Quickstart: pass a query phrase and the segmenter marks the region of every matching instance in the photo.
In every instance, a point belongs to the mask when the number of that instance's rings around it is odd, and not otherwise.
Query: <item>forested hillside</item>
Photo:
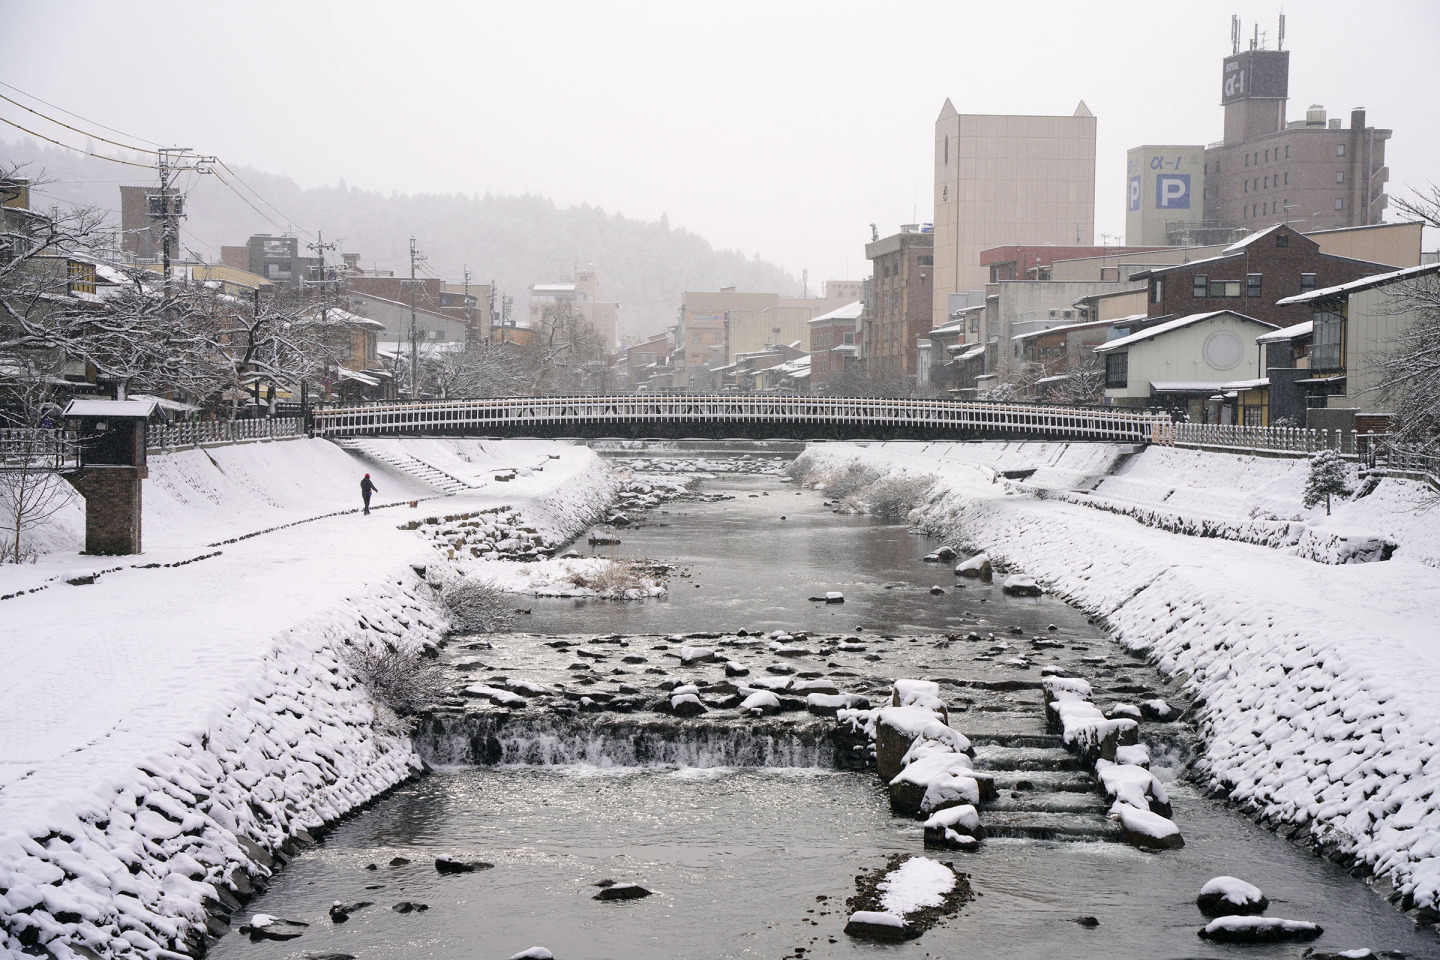
[[[252,204],[214,177],[186,174],[177,183],[188,195],[181,247],[210,262],[218,262],[221,244],[242,244],[251,234],[293,232],[309,242],[317,230],[343,251],[359,253],[363,267],[408,272],[408,238],[415,236],[431,273],[458,283],[467,264],[475,284],[494,280],[501,292],[514,296],[517,316],[525,316],[528,284],[567,277],[578,266],[593,265],[600,273],[602,297],[620,302],[620,333],[652,333],[673,323],[683,290],[708,290],[734,284],[738,289],[798,295],[799,283],[780,267],[733,250],[716,250],[700,236],[660,221],[640,221],[587,206],[560,209],[543,196],[388,194],[339,186],[304,189],[288,178],[235,165],[240,182],[220,171]],[[119,184],[157,184],[154,172],[86,157],[55,147],[39,148],[30,140],[0,144],[0,160],[28,164],[29,175],[55,181],[38,189],[32,205],[83,204],[109,208],[118,227]],[[120,154],[140,164],[150,157]],[[247,185],[274,208],[246,193]]]

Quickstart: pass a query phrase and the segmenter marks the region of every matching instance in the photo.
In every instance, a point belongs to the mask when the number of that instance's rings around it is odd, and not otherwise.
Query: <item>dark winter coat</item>
[[[376,491],[376,487],[368,476],[362,478],[360,485],[362,496],[368,499],[371,494]]]

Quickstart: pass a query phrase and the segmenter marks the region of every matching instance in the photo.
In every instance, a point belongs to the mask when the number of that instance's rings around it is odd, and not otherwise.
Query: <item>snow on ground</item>
[[[520,563],[512,561],[490,559],[468,560],[458,563],[465,577],[487,583],[504,592],[549,597],[612,597],[620,599],[639,599],[664,595],[667,591],[665,584],[637,569],[632,575],[626,575],[625,569],[632,566],[623,562],[594,557],[551,559]]]
[[[890,477],[926,477],[936,481],[910,520],[1035,578],[1107,622],[1120,643],[1149,653],[1162,670],[1187,676],[1190,688],[1206,704],[1198,722],[1208,747],[1197,770],[1265,820],[1302,826],[1317,844],[1355,857],[1394,882],[1410,901],[1434,908],[1440,899],[1440,714],[1435,705],[1440,682],[1440,571],[1419,561],[1437,554],[1435,515],[1394,509],[1417,496],[1418,484],[1387,478],[1368,498],[1338,505],[1332,523],[1386,520],[1381,530],[1400,545],[1390,562],[1326,565],[1257,545],[1174,534],[1059,499],[1056,494],[1117,449],[1104,445],[1006,444],[1000,454],[976,444],[834,444],[812,447],[800,460],[812,479],[838,475],[857,462]],[[1196,452],[1188,468],[1172,463],[1192,504],[1227,476],[1239,491],[1255,486],[1255,508],[1286,502],[1279,490],[1295,488],[1293,478],[1255,484],[1251,457]],[[1060,488],[1045,490],[1041,470],[1021,485],[995,477],[997,461],[1020,467],[1028,451]],[[1151,448],[1135,459],[1169,459],[1174,452]],[[1245,500],[1233,497],[1229,510],[1240,509]]]
[[[615,485],[591,450],[559,443],[450,441],[452,451],[514,475],[463,496],[409,506],[435,490],[352,457],[322,439],[197,449],[152,457],[144,492],[145,554],[134,557],[90,557],[52,552],[33,565],[0,566],[0,793],[0,953],[51,939],[55,956],[75,956],[67,944],[147,956],[179,948],[204,925],[202,908],[222,879],[266,875],[271,853],[288,839],[334,819],[416,772],[419,758],[351,678],[338,653],[347,639],[377,636],[405,645],[434,641],[448,625],[433,591],[413,569],[443,562],[435,547],[400,525],[440,503],[449,512],[512,504],[532,524],[559,537],[580,532],[608,503]],[[370,516],[359,514],[358,480],[368,470],[379,487]],[[91,584],[66,582],[98,574]]]

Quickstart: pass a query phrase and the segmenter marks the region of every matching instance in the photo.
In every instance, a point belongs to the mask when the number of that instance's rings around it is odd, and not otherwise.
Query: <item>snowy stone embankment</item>
[[[797,464],[810,484],[864,472],[873,484],[924,481],[910,521],[954,544],[986,551],[994,563],[1023,572],[1106,622],[1122,645],[1148,653],[1163,672],[1182,675],[1203,706],[1197,720],[1207,748],[1196,772],[1255,816],[1342,859],[1352,858],[1393,883],[1402,904],[1432,918],[1440,897],[1440,720],[1433,703],[1440,684],[1440,641],[1433,614],[1440,604],[1436,513],[1406,511],[1421,495],[1409,481],[1386,479],[1364,499],[1336,503],[1334,518],[1308,516],[1312,526],[1374,530],[1398,544],[1387,563],[1321,564],[1266,547],[1176,534],[1057,499],[1053,493],[1072,489],[1120,453],[1100,445],[1031,444],[985,445],[888,443],[867,445],[829,444],[809,450]],[[1142,502],[1146,485],[1165,485],[1166,510],[1302,513],[1293,465],[1254,466],[1259,458],[1151,449],[1132,457],[1121,476],[1143,477],[1128,492]],[[1038,470],[1022,486],[1003,479],[997,470],[1021,468],[1027,461]],[[1263,485],[1245,477],[1253,469],[1292,472]]]
[[[130,558],[91,558],[57,550],[24,567],[0,568],[0,655],[8,665],[0,689],[0,956],[45,949],[51,956],[158,956],[197,950],[207,932],[316,831],[418,772],[423,765],[392,716],[356,683],[344,658],[345,644],[377,640],[402,647],[434,644],[448,626],[434,591],[415,571],[449,561],[399,521],[415,515],[407,503],[437,494],[423,483],[356,460],[323,440],[297,440],[152,457],[145,499],[146,555]],[[444,501],[447,509],[485,510],[508,503],[545,536],[561,540],[593,522],[614,494],[614,481],[589,449],[546,443],[452,441],[456,454],[480,472],[512,467],[515,480]],[[358,479],[368,469],[380,490],[370,517],[358,514]],[[71,510],[44,543],[63,546],[77,518]]]

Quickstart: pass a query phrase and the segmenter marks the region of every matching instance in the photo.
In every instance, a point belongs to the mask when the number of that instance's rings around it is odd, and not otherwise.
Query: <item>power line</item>
[[[0,99],[15,105],[47,121],[94,139],[137,152],[159,155],[159,151],[136,147],[132,145],[114,141],[55,119],[0,93]]]
[[[289,224],[291,219],[246,183],[230,168],[222,161],[218,161],[220,166],[252,194]],[[300,232],[313,238],[315,234],[300,228]]]
[[[87,151],[64,143],[29,129],[1,116],[0,121],[33,136],[74,152],[115,163],[149,170],[154,168],[148,165],[136,163]]]
[[[3,81],[0,81],[0,85],[30,99],[43,104],[61,112],[119,135],[125,136],[133,140],[139,140],[157,147],[162,147],[164,145],[140,136],[133,135],[90,119],[59,106]]]

